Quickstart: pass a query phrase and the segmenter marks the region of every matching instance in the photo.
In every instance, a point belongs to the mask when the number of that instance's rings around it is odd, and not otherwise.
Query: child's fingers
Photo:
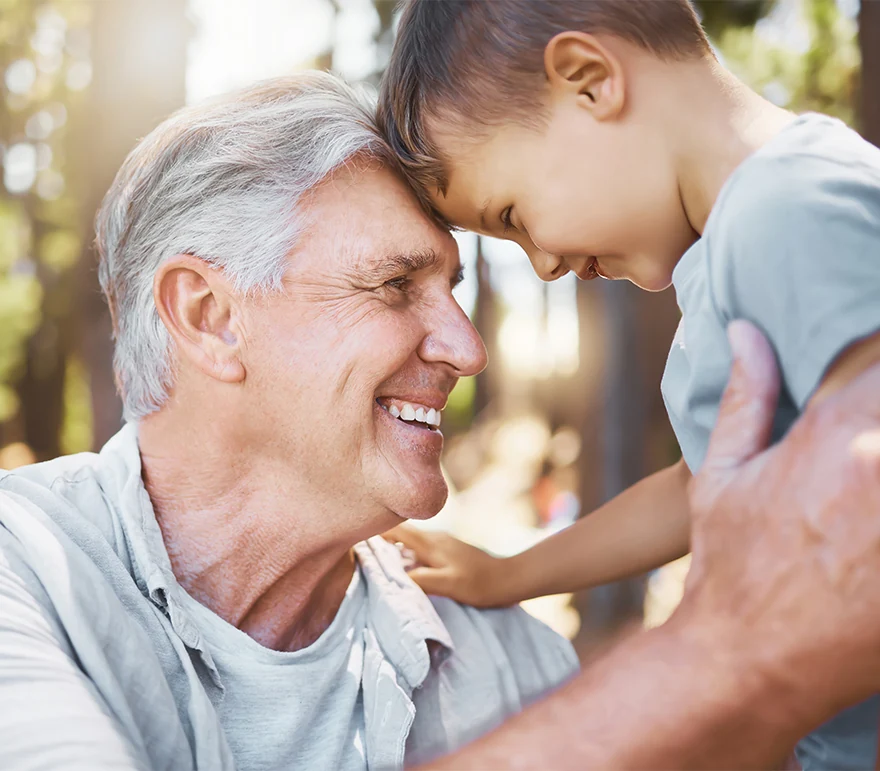
[[[394,544],[400,543],[415,554],[418,562],[426,564],[430,563],[434,552],[433,540],[436,536],[422,532],[406,524],[402,524],[383,534],[383,538]]]
[[[437,568],[425,567],[417,567],[407,572],[409,577],[428,595],[432,595],[449,596],[449,583],[443,571]]]

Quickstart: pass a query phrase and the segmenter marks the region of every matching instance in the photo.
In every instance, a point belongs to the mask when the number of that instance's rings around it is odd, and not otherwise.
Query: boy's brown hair
[[[541,115],[539,92],[545,81],[543,56],[547,43],[558,33],[570,30],[613,35],[637,45],[668,61],[708,55],[712,50],[689,0],[405,0],[393,52],[380,89],[378,118],[381,129],[403,163],[424,204],[429,190],[445,191],[447,182],[443,160],[427,135],[426,120],[440,117],[469,130],[492,126],[511,119],[533,124]]]

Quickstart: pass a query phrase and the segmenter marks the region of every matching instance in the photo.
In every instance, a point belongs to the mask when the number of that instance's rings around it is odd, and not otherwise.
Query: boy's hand
[[[426,594],[446,596],[458,602],[477,607],[494,607],[512,604],[517,600],[504,596],[505,583],[510,584],[504,581],[502,560],[445,533],[421,531],[407,525],[400,525],[382,536],[388,541],[401,544],[414,553],[417,565],[407,572]]]

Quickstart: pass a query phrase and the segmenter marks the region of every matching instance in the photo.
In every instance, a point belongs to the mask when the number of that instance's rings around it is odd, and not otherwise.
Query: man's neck
[[[759,96],[715,62],[693,65],[689,78],[677,81],[681,93],[673,96],[684,104],[698,105],[697,109],[672,111],[668,128],[670,136],[675,137],[680,193],[685,212],[694,230],[702,235],[710,213],[726,181],[739,165],[776,135],[793,120],[793,114],[774,105]]]
[[[306,646],[318,638],[334,618],[352,578],[355,563],[351,548],[365,534],[341,532],[339,511],[326,511],[326,504],[314,496],[305,484],[300,485],[279,469],[265,468],[258,462],[244,469],[228,460],[236,456],[220,429],[210,435],[185,430],[162,413],[144,419],[138,427],[144,483],[151,499],[175,576],[183,588],[195,599],[263,645],[276,650],[292,650]]]

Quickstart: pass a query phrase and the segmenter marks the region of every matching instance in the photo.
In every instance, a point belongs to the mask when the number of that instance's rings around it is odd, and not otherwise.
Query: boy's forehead
[[[480,173],[480,169],[475,164],[454,162],[449,165],[448,179],[445,193],[435,189],[431,194],[432,203],[448,222],[455,226],[474,231],[487,231],[486,216],[493,203],[495,195],[491,176]]]
[[[432,195],[432,202],[436,208],[451,225],[473,231],[484,229],[482,221],[484,217],[483,211],[486,203],[480,205],[468,195],[467,189],[461,190],[459,185],[453,187],[451,180],[445,193],[436,190]]]
[[[531,148],[522,146],[524,137],[518,128],[504,126],[485,133],[481,130],[479,138],[459,136],[455,139],[441,134],[437,136],[437,143],[447,175],[447,196],[434,196],[437,204],[460,207],[463,214],[469,214],[478,225],[481,212],[499,203],[510,183],[520,175],[522,153]]]

